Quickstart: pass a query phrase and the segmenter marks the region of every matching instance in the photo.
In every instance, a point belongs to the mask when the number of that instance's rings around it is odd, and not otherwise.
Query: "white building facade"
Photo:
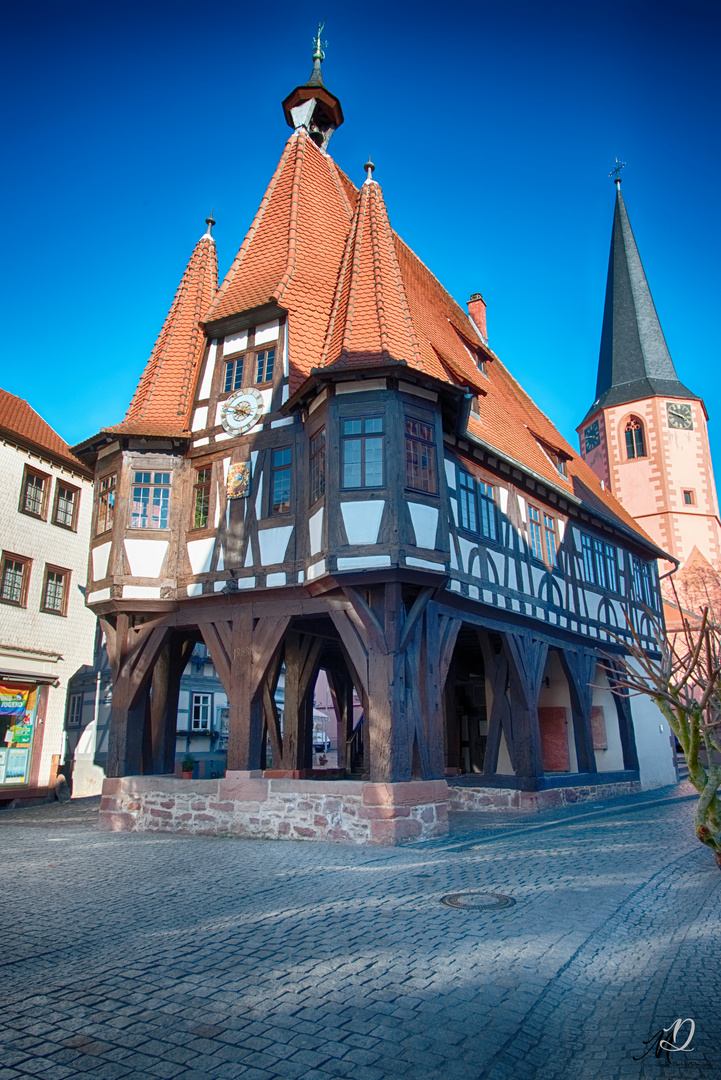
[[[84,606],[88,551],[93,504],[91,475],[63,441],[24,400],[0,390],[0,490],[2,494],[0,528],[0,803],[48,796],[63,757],[66,726],[80,722],[72,711],[79,703],[66,699],[68,682],[81,666],[92,663],[96,622],[94,614]]]

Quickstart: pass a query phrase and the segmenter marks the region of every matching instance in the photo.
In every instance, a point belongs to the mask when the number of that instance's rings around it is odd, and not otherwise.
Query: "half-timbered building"
[[[371,161],[358,188],[327,152],[330,137],[344,120],[339,100],[323,86],[318,48],[311,78],[282,102],[291,133],[246,238],[219,289],[212,221],[196,246],[124,421],[75,448],[95,469],[96,504],[87,601],[102,622],[115,674],[103,820],[113,828],[170,828],[242,834],[389,842],[442,833],[450,807],[529,806],[672,781],[669,734],[662,720],[613,692],[614,667],[599,667],[602,652],[619,653],[630,622],[649,649],[655,646],[648,612],[660,608],[656,560],[662,553],[520,387],[487,344],[484,299],[475,293],[464,312],[394,230]],[[179,676],[196,641],[205,642],[228,697],[229,737],[226,779],[195,784],[157,777],[172,770]],[[312,770],[312,693],[319,669],[326,671],[341,729],[337,771]],[[279,723],[275,689],[284,677],[284,723]]]

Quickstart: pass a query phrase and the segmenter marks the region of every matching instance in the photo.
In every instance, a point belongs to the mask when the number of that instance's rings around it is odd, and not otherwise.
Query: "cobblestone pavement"
[[[592,818],[567,815],[555,827],[529,830],[491,822],[474,832],[464,823],[461,843],[437,842],[400,849],[370,849],[318,843],[247,841],[95,832],[95,803],[0,812],[3,942],[0,993],[0,1078],[224,1080],[437,1078],[534,1080],[682,1076],[721,1077],[721,873],[692,833],[693,802],[666,802]],[[692,1050],[634,1061],[658,1030],[688,1016],[696,1022]],[[512,897],[516,905],[494,912],[457,910],[439,903],[444,894],[486,889]],[[690,1028],[686,1024],[676,1042],[683,1046]]]

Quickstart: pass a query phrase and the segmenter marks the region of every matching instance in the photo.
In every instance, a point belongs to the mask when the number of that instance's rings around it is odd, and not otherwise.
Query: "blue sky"
[[[721,381],[718,377],[719,211],[719,6],[714,2],[537,2],[353,5],[280,1],[267,8],[237,0],[207,5],[180,0],[92,4],[29,2],[6,16],[2,62],[6,165],[2,178],[6,239],[0,286],[5,326],[0,385],[30,402],[71,444],[121,420],[209,210],[214,205],[221,278],[236,254],[289,134],[279,102],[311,73],[311,38],[319,16],[326,18],[325,82],[342,100],[346,121],[329,146],[336,161],[359,184],[370,151],[393,224],[461,304],[477,290],[487,301],[490,345],[575,447],[575,429],[594,397],[614,193],[608,174],[617,156],[626,162],[623,193],[679,379],[706,399],[714,456],[721,462]]]

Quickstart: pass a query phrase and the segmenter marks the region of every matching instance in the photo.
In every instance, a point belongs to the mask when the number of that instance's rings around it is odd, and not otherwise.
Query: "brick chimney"
[[[487,343],[486,310],[486,305],[481,293],[473,293],[467,303],[468,312],[471,319],[478,330],[484,343]]]

